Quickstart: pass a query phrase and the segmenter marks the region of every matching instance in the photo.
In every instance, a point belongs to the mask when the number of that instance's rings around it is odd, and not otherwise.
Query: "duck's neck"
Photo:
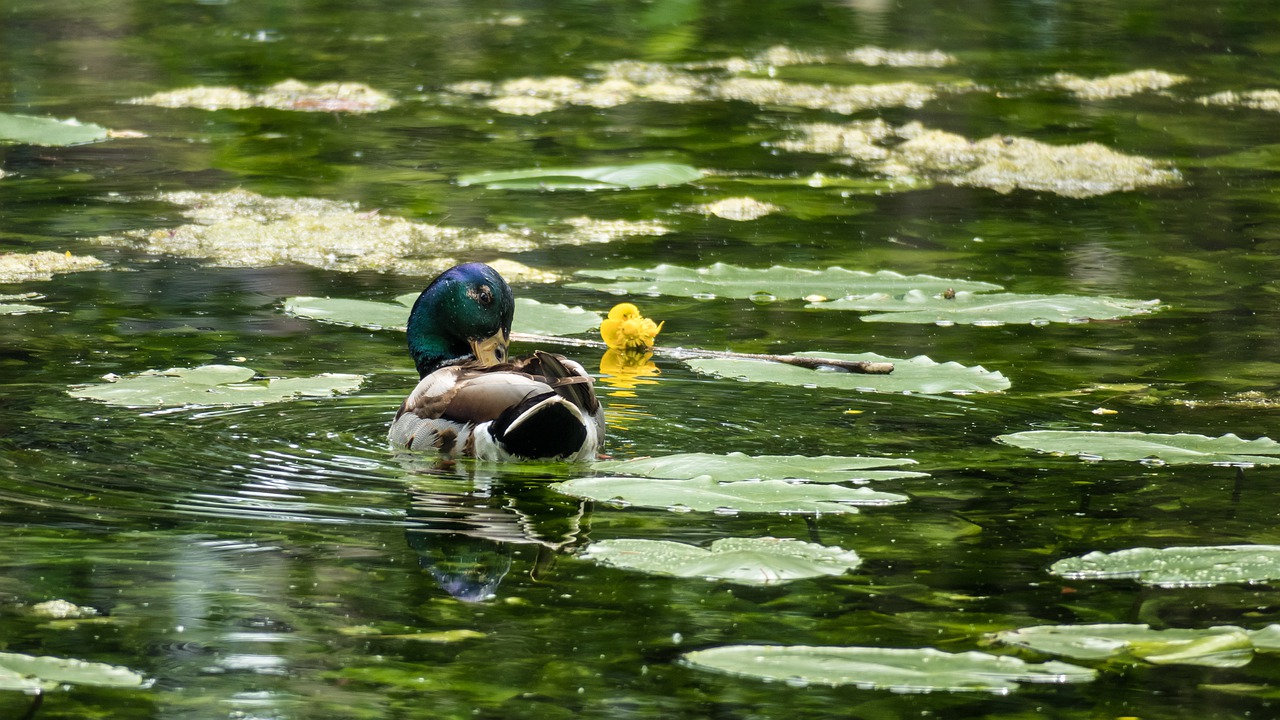
[[[421,378],[443,367],[467,359],[472,355],[470,347],[465,341],[450,339],[438,331],[434,319],[425,313],[419,313],[416,306],[410,317],[407,327],[408,348]]]

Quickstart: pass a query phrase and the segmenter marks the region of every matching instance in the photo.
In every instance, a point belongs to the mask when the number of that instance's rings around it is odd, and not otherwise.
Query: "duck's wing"
[[[505,371],[490,372],[474,367],[460,366],[440,369],[422,379],[402,404],[388,434],[394,446],[410,449],[437,448],[447,453],[464,450],[473,427],[498,419],[505,412],[532,396],[552,392],[548,385],[527,374]]]

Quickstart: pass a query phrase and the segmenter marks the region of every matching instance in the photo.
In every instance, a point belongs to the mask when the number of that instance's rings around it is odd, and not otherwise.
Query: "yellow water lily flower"
[[[650,319],[643,317],[637,307],[630,303],[622,303],[613,307],[600,327],[601,336],[608,347],[612,349],[647,349],[653,346],[654,340],[664,323],[655,323]]]

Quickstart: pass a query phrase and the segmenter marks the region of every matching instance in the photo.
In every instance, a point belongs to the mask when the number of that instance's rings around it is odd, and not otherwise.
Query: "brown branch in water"
[[[652,349],[655,355],[677,359],[704,358],[743,359],[777,362],[812,369],[830,367],[861,374],[888,374],[894,371],[893,363],[882,362],[854,361],[805,356],[741,353],[730,351],[718,351],[688,348],[667,348],[656,346]],[[608,348],[607,344],[598,340],[571,338],[524,333],[511,333],[512,341],[542,344],[553,344],[577,347],[590,347],[604,350]]]

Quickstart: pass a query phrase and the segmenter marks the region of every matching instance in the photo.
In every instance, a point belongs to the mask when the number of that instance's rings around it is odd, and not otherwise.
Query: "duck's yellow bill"
[[[473,353],[479,363],[485,366],[489,366],[505,362],[507,358],[507,347],[509,338],[500,330],[489,338],[479,339],[472,339],[470,342]]]

